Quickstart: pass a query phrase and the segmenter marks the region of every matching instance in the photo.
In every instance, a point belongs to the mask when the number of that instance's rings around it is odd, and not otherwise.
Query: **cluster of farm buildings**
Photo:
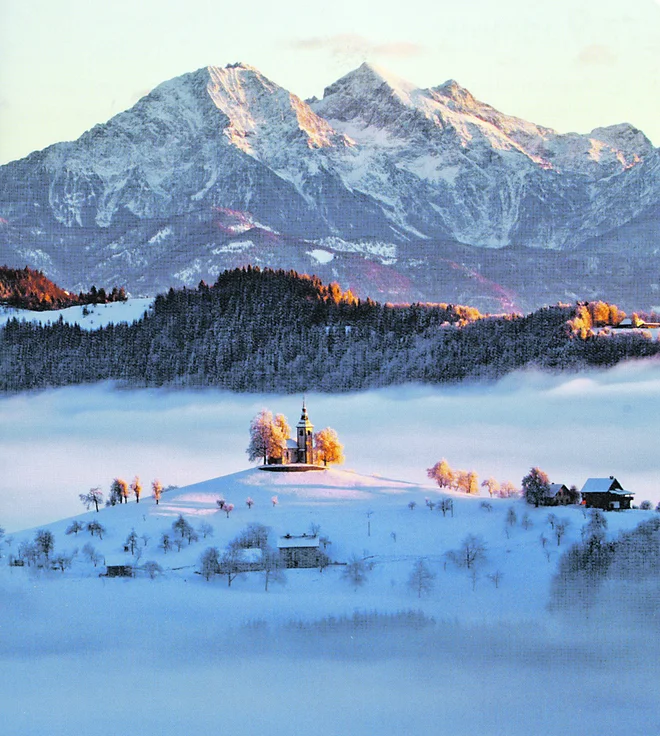
[[[596,508],[608,511],[631,509],[634,493],[624,489],[617,479],[613,475],[605,478],[589,478],[579,493],[573,489],[569,489],[566,485],[554,483],[550,485],[549,491],[540,498],[540,505],[551,506],[574,504],[581,499],[582,504],[588,508]]]

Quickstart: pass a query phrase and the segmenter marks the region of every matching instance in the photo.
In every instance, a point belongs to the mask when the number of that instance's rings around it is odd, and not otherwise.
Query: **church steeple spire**
[[[297,425],[298,462],[305,464],[314,464],[313,439],[313,431],[314,427],[309,419],[307,411],[305,398],[303,394],[303,402],[300,420]]]

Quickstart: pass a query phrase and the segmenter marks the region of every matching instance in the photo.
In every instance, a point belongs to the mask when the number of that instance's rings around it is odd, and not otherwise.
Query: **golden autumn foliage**
[[[619,310],[617,306],[601,301],[596,301],[581,304],[577,307],[575,317],[567,322],[571,331],[574,335],[578,335],[583,339],[590,335],[595,327],[615,326],[619,324],[626,316],[625,312]]]

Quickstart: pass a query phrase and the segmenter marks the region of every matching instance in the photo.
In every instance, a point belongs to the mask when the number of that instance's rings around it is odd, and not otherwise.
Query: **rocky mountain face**
[[[135,294],[149,294],[168,287],[214,280],[221,271],[248,263],[315,273],[359,294],[389,301],[470,302],[483,309],[529,309],[561,300],[607,298],[625,308],[650,309],[660,303],[660,153],[641,132],[626,124],[597,129],[586,135],[562,134],[499,112],[453,81],[423,90],[367,63],[326,88],[322,99],[304,102],[244,63],[224,67],[208,67],[161,84],[129,110],[88,131],[75,142],[60,143],[0,168],[0,264],[37,267],[70,289],[88,288],[93,282],[121,284]]]

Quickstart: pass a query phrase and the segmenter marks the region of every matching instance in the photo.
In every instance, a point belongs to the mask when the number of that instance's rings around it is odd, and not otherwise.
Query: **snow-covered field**
[[[454,517],[425,506],[425,498],[438,499],[440,490],[341,471],[287,475],[251,469],[165,493],[158,507],[151,498],[78,516],[82,524],[96,519],[107,529],[102,541],[86,532],[65,535],[71,519],[48,525],[55,538],[55,551],[72,551],[90,541],[100,554],[132,560],[122,549],[127,535],[135,528],[143,562],[155,560],[165,571],[153,581],[143,572],[133,579],[106,579],[80,552],[66,573],[0,566],[0,651],[2,712],[11,734],[85,735],[211,733],[270,734],[307,729],[319,734],[552,734],[655,733],[658,723],[651,683],[658,680],[658,621],[640,616],[623,599],[615,598],[600,610],[548,613],[550,581],[563,548],[579,537],[585,515],[577,508],[553,510],[570,525],[559,547],[547,522],[548,510],[528,508],[522,501],[492,499],[492,510],[482,508],[482,499],[454,495]],[[363,586],[356,588],[343,578],[344,566],[286,572],[285,584],[271,584],[267,593],[260,572],[247,573],[229,586],[222,576],[207,581],[195,572],[201,552],[211,544],[221,549],[250,522],[266,523],[277,534],[306,532],[314,522],[330,540],[328,551],[335,562],[345,562],[356,554],[372,567]],[[211,536],[165,553],[157,543],[181,513],[198,530],[203,522],[214,528]],[[459,547],[468,532],[482,537],[487,555],[475,576],[445,560],[445,552]],[[435,576],[433,588],[420,597],[408,585],[412,566],[422,556]],[[654,512],[633,511],[609,515],[610,532],[631,527]],[[220,496],[236,505],[228,518],[215,504]],[[15,533],[9,552],[35,532]],[[519,517],[513,526],[505,521],[511,507]],[[526,511],[533,526],[525,529],[520,521]]]
[[[131,323],[141,318],[154,300],[150,298],[134,298],[123,302],[115,302],[104,304],[77,306],[59,310],[43,311],[33,311],[13,308],[0,305],[0,326],[4,325],[9,319],[16,318],[22,321],[35,322],[42,324],[49,324],[57,322],[60,318],[67,324],[78,324],[84,329],[92,330],[112,324],[124,322]]]
[[[0,399],[0,523],[13,539],[0,560],[0,731],[17,736],[237,733],[243,735],[308,731],[319,735],[472,734],[510,736],[533,734],[650,736],[660,727],[653,682],[659,679],[658,588],[612,587],[591,610],[548,611],[551,583],[561,552],[579,538],[585,518],[580,508],[552,510],[569,524],[559,546],[544,510],[514,500],[478,498],[454,495],[454,517],[424,503],[441,495],[425,478],[425,469],[444,456],[454,466],[518,483],[533,464],[543,467],[557,481],[580,486],[589,475],[615,475],[641,499],[659,500],[660,457],[652,450],[660,425],[660,365],[645,361],[604,372],[554,378],[533,373],[514,375],[496,384],[438,389],[415,387],[343,396],[308,395],[307,405],[315,427],[334,426],[345,445],[348,469],[288,475],[245,469],[248,421],[264,406],[298,421],[300,397],[235,395],[214,391],[120,391],[107,386],[61,389]],[[231,584],[222,576],[207,581],[195,572],[201,553],[211,544],[221,549],[251,521],[265,524],[278,534],[300,534],[319,523],[333,561],[346,562],[355,554],[373,567],[358,590],[343,578],[344,566],[286,572],[286,583],[265,585],[259,573],[248,573]],[[98,484],[106,494],[113,476],[179,485],[165,493],[158,507],[146,491],[140,502],[85,513],[77,495]],[[154,559],[165,571],[153,581],[144,573],[130,580],[102,578],[81,552],[89,541],[100,555],[132,557],[122,549],[132,528],[140,537],[141,563]],[[45,525],[54,533],[56,553],[79,550],[69,571],[8,567],[8,556]],[[180,513],[196,528],[209,522],[214,535],[166,553],[157,545]],[[458,549],[468,533],[482,537],[486,556],[475,576],[447,561],[445,552]],[[433,588],[420,598],[407,586],[413,565],[422,556],[435,576]],[[635,510],[608,515],[610,537],[656,514]],[[103,538],[64,533],[74,515],[83,523],[98,519],[107,530]],[[216,509],[219,496],[235,505],[229,517]],[[511,507],[518,516],[514,525],[505,524]]]

